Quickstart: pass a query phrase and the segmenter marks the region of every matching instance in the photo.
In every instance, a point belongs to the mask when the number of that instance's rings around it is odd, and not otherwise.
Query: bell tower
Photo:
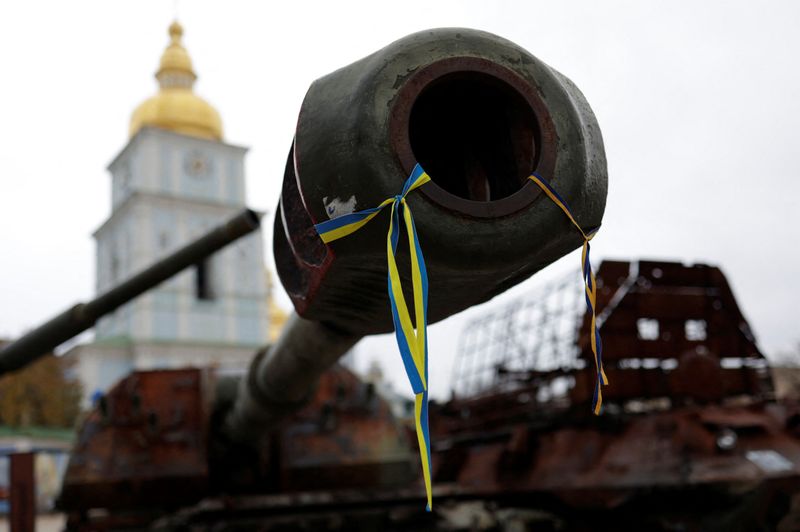
[[[129,141],[108,167],[112,180],[111,215],[96,231],[97,293],[107,290],[243,209],[246,202],[244,167],[246,149],[223,141],[222,121],[216,109],[193,92],[197,75],[182,41],[183,29],[176,21],[169,28],[170,41],[161,58],[156,77],[159,87],[157,93],[139,105],[131,115]],[[80,347],[79,370],[88,394],[104,390],[133,369],[216,365],[223,368],[244,368],[257,347],[266,342],[269,316],[262,236],[260,231],[242,239],[98,321],[95,342]]]

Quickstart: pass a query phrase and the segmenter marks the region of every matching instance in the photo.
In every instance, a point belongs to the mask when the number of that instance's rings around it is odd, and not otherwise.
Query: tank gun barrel
[[[239,214],[144,270],[89,302],[77,304],[6,346],[0,352],[0,375],[24,367],[52,350],[59,345],[93,326],[100,317],[113,311],[134,298],[151,289],[190,266],[201,261],[235,240],[259,228],[261,219],[256,212],[246,209]]]
[[[426,265],[429,291],[428,322],[433,323],[498,295],[582,244],[581,235],[529,177],[533,172],[551,184],[571,207],[583,232],[599,227],[605,207],[607,176],[604,148],[597,121],[583,95],[571,81],[514,43],[481,31],[449,27],[412,34],[313,83],[306,94],[286,167],[273,238],[276,269],[299,316],[290,321],[279,340],[255,359],[222,429],[227,438],[248,442],[311,394],[317,378],[362,336],[391,332],[393,320],[387,293],[387,230],[390,214],[383,211],[348,237],[324,243],[314,225],[357,211],[375,207],[398,194],[418,163],[432,179],[403,198],[411,211]],[[410,249],[401,236],[396,258],[407,301],[411,301]]]

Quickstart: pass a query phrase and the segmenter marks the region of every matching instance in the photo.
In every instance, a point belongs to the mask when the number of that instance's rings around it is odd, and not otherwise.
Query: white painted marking
[[[327,196],[323,198],[323,202],[326,212],[330,219],[332,219],[354,212],[357,202],[355,197],[353,194],[348,200],[344,201],[337,197],[333,199],[329,202]]]

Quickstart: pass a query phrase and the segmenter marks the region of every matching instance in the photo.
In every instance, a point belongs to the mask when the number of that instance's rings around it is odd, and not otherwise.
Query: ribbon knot
[[[428,283],[426,270],[411,211],[404,197],[410,192],[431,180],[418,163],[406,181],[401,193],[385,200],[376,207],[345,215],[314,225],[323,242],[328,243],[357,231],[376,216],[383,208],[392,205],[387,240],[388,292],[397,342],[407,376],[415,397],[415,422],[427,499],[427,511],[432,509],[432,500],[430,466],[430,437],[428,427],[428,352],[426,328],[427,318]],[[400,218],[402,214],[409,245],[415,321],[413,325],[403,292],[396,260],[396,251],[400,234]]]
[[[397,343],[408,379],[415,396],[415,422],[427,499],[427,511],[432,509],[430,439],[428,427],[428,367],[427,320],[428,284],[426,268],[410,209],[406,201],[407,194],[431,180],[418,163],[404,185],[401,194],[388,198],[375,207],[344,215],[315,225],[318,234],[325,244],[351,234],[365,225],[386,207],[392,205],[386,244],[387,249],[388,293]],[[587,235],[576,221],[566,203],[549,184],[534,172],[530,177],[567,216],[583,237],[582,274],[586,289],[585,294],[587,306],[591,314],[591,342],[597,370],[597,378],[592,410],[598,415],[602,404],[601,384],[606,385],[608,381],[602,368],[602,345],[596,325],[596,284],[589,260],[590,242],[596,231]],[[414,311],[414,324],[406,303],[396,262],[396,251],[399,240],[401,215],[404,222],[409,245]]]

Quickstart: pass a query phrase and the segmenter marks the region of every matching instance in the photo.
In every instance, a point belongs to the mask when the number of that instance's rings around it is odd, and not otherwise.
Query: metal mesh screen
[[[534,291],[469,322],[461,334],[454,369],[453,382],[456,395],[462,397],[477,395],[490,390],[495,391],[511,389],[532,370],[543,372],[584,367],[576,343],[577,335],[585,308],[580,271],[574,271],[569,274]]]

